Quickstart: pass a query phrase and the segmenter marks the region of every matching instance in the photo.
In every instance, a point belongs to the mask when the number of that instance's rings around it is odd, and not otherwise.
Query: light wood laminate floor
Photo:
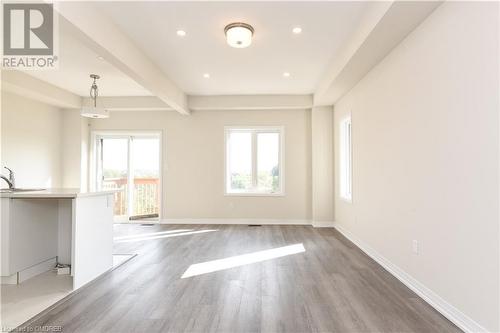
[[[115,253],[138,253],[136,257],[84,289],[32,323],[31,326],[60,325],[65,332],[336,332],[461,332],[457,328],[342,236],[334,229],[305,226],[266,226],[258,227],[219,225],[116,225],[115,230]],[[198,275],[181,278],[192,264],[211,263],[196,266]],[[237,267],[223,269],[227,265],[237,265],[247,261],[254,262]],[[288,252],[287,248],[300,249],[301,243],[305,251]],[[234,260],[210,261],[244,255]],[[204,268],[217,271],[202,274]]]

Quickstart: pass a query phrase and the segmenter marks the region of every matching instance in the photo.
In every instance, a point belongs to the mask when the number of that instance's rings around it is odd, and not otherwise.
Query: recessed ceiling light
[[[292,30],[293,33],[296,34],[300,34],[302,32],[302,28],[300,27],[294,27]]]
[[[186,32],[183,30],[177,30],[176,34],[181,37],[182,37],[186,36]]]
[[[209,73],[205,73],[204,72],[203,77],[207,79],[210,78],[210,74]]]
[[[101,56],[97,56],[97,59],[101,61],[102,61],[105,59]]]
[[[288,72],[284,72],[283,75],[285,77],[290,77],[290,73]]]
[[[226,26],[224,30],[226,37],[227,42],[231,47],[238,48],[243,48],[247,47],[252,43],[252,39],[254,31],[254,28],[250,25],[245,23],[239,22],[235,22],[237,23],[232,23]]]

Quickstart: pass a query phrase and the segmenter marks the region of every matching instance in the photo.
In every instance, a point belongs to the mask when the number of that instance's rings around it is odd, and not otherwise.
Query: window
[[[250,128],[236,127],[226,127],[225,131],[226,147],[226,178],[225,190],[226,194],[243,195],[283,195],[283,127],[254,127]]]
[[[340,190],[340,194],[341,198],[347,201],[352,202],[352,142],[351,121],[351,117],[349,116],[340,121]]]

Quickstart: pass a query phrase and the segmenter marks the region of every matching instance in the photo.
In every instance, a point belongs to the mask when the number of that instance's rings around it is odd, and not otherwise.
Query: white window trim
[[[339,132],[340,160],[339,185],[340,198],[344,201],[348,203],[352,203],[352,186],[353,182],[352,153],[353,148],[352,141],[352,122],[351,113],[340,120]],[[346,142],[348,133],[346,128],[348,125],[350,128],[349,139],[349,149],[346,153]],[[347,158],[348,167],[344,166],[344,158],[348,157]],[[344,173],[348,170],[348,176]],[[350,156],[345,156],[348,154]],[[343,178],[347,177],[348,179]]]
[[[224,129],[224,190],[224,196],[235,196],[258,197],[276,197],[285,196],[285,130],[284,126],[225,126]],[[227,174],[228,168],[228,151],[227,146],[229,133],[235,130],[247,130],[255,132],[255,133],[262,132],[266,133],[270,131],[275,131],[280,133],[279,162],[279,172],[280,192],[261,192],[257,191],[235,192],[228,192],[228,186],[227,188],[228,180]],[[256,175],[257,160],[253,158],[252,161],[252,175]],[[257,156],[257,146],[256,142],[252,141],[252,156]],[[256,136],[252,135],[252,140],[256,140]]]

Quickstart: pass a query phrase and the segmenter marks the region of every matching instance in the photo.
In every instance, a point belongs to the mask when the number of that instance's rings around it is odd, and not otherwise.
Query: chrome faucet
[[[9,171],[9,176],[8,178],[3,175],[0,175],[0,179],[1,178],[6,181],[9,187],[9,189],[14,189],[15,187],[15,178],[14,173],[10,168],[6,167],[3,167]]]

